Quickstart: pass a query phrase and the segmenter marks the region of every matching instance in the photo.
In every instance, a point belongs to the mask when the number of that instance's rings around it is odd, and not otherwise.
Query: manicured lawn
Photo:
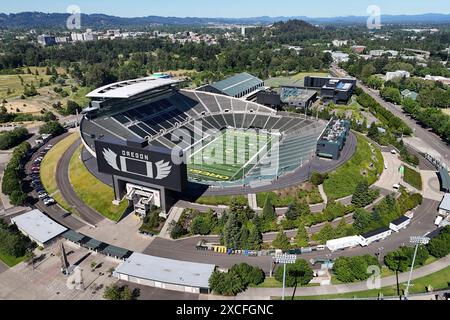
[[[12,267],[18,264],[24,260],[26,258],[24,257],[15,257],[7,254],[0,251],[0,260],[7,265],[7,266]]]
[[[80,158],[82,146],[81,145],[72,156],[69,167],[69,177],[72,185],[75,191],[82,201],[107,218],[114,221],[119,221],[128,206],[128,200],[123,201],[119,206],[113,205],[114,195],[113,189],[103,183],[90,173],[85,167]]]
[[[93,89],[86,87],[80,87],[77,92],[71,94],[69,98],[67,99],[70,100],[74,101],[77,103],[83,108],[89,103],[90,99],[85,96]]]
[[[411,281],[412,285],[410,288],[410,293],[423,293],[427,292],[427,288],[430,284],[435,290],[445,289],[449,287],[450,281],[450,266],[442,270],[433,274]],[[385,296],[397,296],[397,290],[395,284],[394,286],[390,286],[379,289],[370,290],[348,293],[342,294],[338,294],[315,296],[296,297],[295,300],[316,300],[339,299],[364,298],[371,297],[377,297],[380,292]],[[406,282],[399,285],[402,292],[406,287]]]
[[[260,284],[254,287],[261,288],[280,288],[282,287],[282,283],[281,283],[274,278],[275,277],[269,278],[271,277],[266,277],[263,283]]]
[[[212,205],[210,206],[217,205],[222,205],[229,206],[234,198],[240,203],[244,204],[248,204],[248,200],[246,196],[240,195],[236,195],[238,196],[202,196],[196,200],[196,203],[204,205]]]
[[[56,181],[56,171],[57,165],[64,152],[79,138],[79,134],[74,133],[62,140],[51,149],[46,155],[43,160],[41,164],[41,168],[40,173],[42,182],[49,195],[53,196],[56,202],[69,212],[76,213],[74,209],[70,207],[59,192]]]
[[[365,137],[357,133],[357,148],[355,153],[351,159],[329,175],[329,178],[324,183],[324,190],[330,200],[336,200],[353,194],[358,183],[363,179],[367,179],[370,185],[376,182],[378,178],[377,176],[383,172],[383,159],[380,151],[373,143],[371,148],[369,145],[369,140]]]
[[[275,87],[279,87],[283,85],[295,84],[298,85],[303,85],[303,81],[306,76],[319,76],[324,77],[328,76],[328,73],[320,72],[301,72],[291,76],[283,76],[270,78],[264,81],[267,86]]]
[[[423,187],[422,182],[421,174],[407,166],[405,166],[404,181],[409,184],[415,188],[419,190],[422,190]]]

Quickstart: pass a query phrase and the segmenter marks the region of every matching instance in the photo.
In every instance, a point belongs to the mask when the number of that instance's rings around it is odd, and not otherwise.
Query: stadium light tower
[[[286,299],[285,298],[285,287],[286,269],[286,265],[289,264],[294,264],[296,260],[297,256],[288,254],[284,253],[286,254],[276,255],[275,258],[275,262],[277,263],[281,263],[284,265],[283,274],[283,283],[282,296],[282,300]]]
[[[410,239],[410,243],[415,244],[415,250],[412,263],[408,281],[405,292],[404,296],[407,298],[409,293],[409,289],[413,271],[414,266],[418,249],[419,245],[425,245],[429,243],[430,239],[431,238],[426,237],[416,236],[412,236]]]

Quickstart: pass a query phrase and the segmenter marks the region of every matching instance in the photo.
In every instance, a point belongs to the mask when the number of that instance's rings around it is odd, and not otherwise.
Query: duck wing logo
[[[167,178],[170,175],[172,167],[169,162],[165,162],[162,160],[160,161],[155,163],[155,165],[157,169],[157,175],[155,179],[160,180]]]
[[[118,171],[121,171],[117,164],[117,154],[111,150],[109,149],[103,149],[103,155],[108,164],[114,169]]]

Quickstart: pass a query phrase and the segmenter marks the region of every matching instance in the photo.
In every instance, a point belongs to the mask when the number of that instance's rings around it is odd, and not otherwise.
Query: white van
[[[435,221],[435,225],[438,226],[440,225],[443,220],[443,217],[442,216],[438,216]]]
[[[394,184],[393,187],[393,189],[398,190],[400,189],[400,185],[398,184]]]

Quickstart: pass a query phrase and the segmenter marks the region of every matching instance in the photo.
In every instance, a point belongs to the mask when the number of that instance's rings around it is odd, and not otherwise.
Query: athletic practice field
[[[211,138],[207,138],[192,148],[188,168],[189,175],[197,180],[216,181],[235,181],[241,179],[247,175],[250,171],[270,149],[273,142],[272,141],[278,137],[273,134],[252,129],[248,130],[227,129],[221,132],[218,136]]]

